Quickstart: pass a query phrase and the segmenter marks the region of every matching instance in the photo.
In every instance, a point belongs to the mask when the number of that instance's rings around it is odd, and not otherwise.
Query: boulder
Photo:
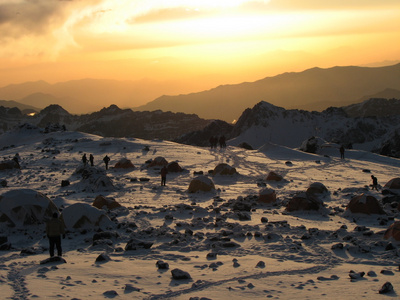
[[[36,224],[42,224],[51,218],[54,212],[58,212],[56,205],[45,195],[39,192],[29,189],[21,189],[19,190],[12,190],[5,193],[0,196],[0,222],[5,222],[9,225],[18,227]]]
[[[205,176],[201,175],[196,177],[190,182],[190,184],[188,190],[191,193],[197,192],[201,191],[206,192],[214,191],[215,190],[215,186],[213,181],[209,178]]]
[[[311,183],[307,190],[306,193],[313,194],[313,195],[320,194],[320,195],[327,194],[329,193],[328,189],[325,186],[325,185],[319,182]]]
[[[259,193],[258,202],[267,203],[275,203],[276,201],[276,194],[275,190],[268,188],[264,188],[266,189],[262,189]]]
[[[1,162],[0,163],[0,170],[15,169],[20,169],[20,165],[14,160],[6,160]]]
[[[136,168],[130,160],[126,158],[121,158],[114,166],[114,168],[119,169],[131,169]]]
[[[290,212],[293,211],[307,211],[314,210],[316,211],[323,207],[323,202],[318,199],[311,194],[309,194],[304,192],[296,195],[289,201],[286,207],[286,210]]]
[[[99,228],[102,229],[106,229],[114,226],[114,224],[105,213],[105,212],[85,203],[76,203],[67,207],[62,211],[61,218],[64,222],[67,229],[71,230],[88,229],[95,229]]]
[[[354,196],[350,201],[346,208],[346,211],[350,211],[352,213],[371,214],[385,214],[385,213],[380,204],[378,200],[373,196],[369,195],[362,194],[360,195]]]
[[[272,171],[270,171],[265,180],[268,181],[282,181],[283,179],[284,178],[280,175]]]
[[[400,189],[400,178],[393,178],[384,185],[384,189]]]
[[[391,224],[387,230],[385,231],[384,235],[384,239],[388,239],[392,238],[397,241],[400,241],[400,221],[395,221],[395,222]]]
[[[135,239],[130,239],[132,240],[129,240],[125,247],[126,252],[127,251],[132,250],[145,249],[149,249],[151,248],[153,244],[152,242],[148,242]]]
[[[148,167],[159,167],[166,166],[168,165],[168,161],[163,157],[157,157],[155,158],[149,162]]]
[[[177,269],[173,269],[171,272],[173,279],[178,280],[187,279],[191,279],[191,277],[189,273],[176,268]]]
[[[178,164],[179,163],[175,161],[170,163],[167,166],[167,168],[168,172],[173,173],[178,172],[182,172],[183,170],[183,168]]]
[[[220,163],[222,164],[218,164],[214,169],[212,175],[232,175],[237,174],[237,172],[235,168],[225,163]]]
[[[108,198],[101,195],[98,196],[97,196],[92,204],[92,206],[97,207],[95,208],[101,209],[105,208],[109,210],[111,210],[122,206],[113,198]]]

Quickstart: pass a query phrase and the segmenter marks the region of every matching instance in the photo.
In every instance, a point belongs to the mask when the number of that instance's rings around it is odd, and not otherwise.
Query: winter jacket
[[[47,236],[52,237],[60,236],[64,234],[65,234],[65,227],[63,221],[58,218],[52,218],[51,220],[46,223],[46,232]]]

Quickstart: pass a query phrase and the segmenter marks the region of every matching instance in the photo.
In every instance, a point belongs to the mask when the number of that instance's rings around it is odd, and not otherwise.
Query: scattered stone
[[[153,243],[151,242],[142,241],[134,239],[130,239],[125,247],[125,251],[143,249],[149,249],[152,247]]]
[[[381,272],[380,273],[384,275],[394,275],[394,273],[390,270],[381,270]]]
[[[51,257],[44,260],[40,261],[40,264],[46,264],[55,262],[62,263],[66,263],[66,260],[63,258],[59,256],[53,256],[55,257]]]
[[[111,259],[107,254],[103,253],[101,254],[96,258],[96,262],[106,262],[111,260]]]
[[[169,269],[169,264],[163,261],[160,260],[156,262],[156,267],[157,265],[158,269]]]
[[[177,269],[173,269],[171,272],[173,279],[178,280],[187,279],[191,279],[191,277],[189,273],[176,268]]]
[[[256,268],[265,268],[265,262],[261,261],[259,261],[256,266]]]
[[[209,253],[208,253],[206,257],[208,258],[206,259],[216,259],[217,257],[217,253],[211,252]]]
[[[390,282],[386,282],[379,291],[379,294],[384,294],[389,293],[394,291],[394,289],[391,283]]]
[[[113,298],[119,295],[118,294],[116,291],[112,290],[108,291],[107,291],[103,293],[103,295],[110,298]]]
[[[133,292],[139,292],[140,290],[140,289],[135,287],[130,284],[125,284],[124,291],[125,294]]]
[[[331,249],[334,250],[340,250],[344,248],[344,245],[342,243],[339,243],[332,245]]]
[[[361,279],[365,274],[365,272],[358,272],[350,271],[349,276],[350,278],[354,280]]]
[[[262,217],[261,220],[262,223],[268,223],[268,218],[266,217]]]
[[[61,187],[66,187],[70,185],[70,181],[68,180],[62,180],[61,183]]]
[[[377,275],[374,271],[370,271],[366,274],[370,277],[377,277]]]

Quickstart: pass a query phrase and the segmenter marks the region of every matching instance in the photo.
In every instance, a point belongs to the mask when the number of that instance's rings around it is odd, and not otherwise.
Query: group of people
[[[86,152],[84,155],[83,153],[82,160],[83,164],[85,167],[88,163],[89,160],[90,166],[94,166],[94,157],[91,153],[89,156],[89,159],[87,159],[87,157]],[[107,155],[103,158],[103,162],[105,163],[106,170],[108,170],[108,165],[110,161],[110,159]]]
[[[218,148],[217,147],[219,143],[220,148],[226,148],[226,138],[223,134],[221,137],[214,136],[210,137],[209,141],[211,149],[216,148]]]

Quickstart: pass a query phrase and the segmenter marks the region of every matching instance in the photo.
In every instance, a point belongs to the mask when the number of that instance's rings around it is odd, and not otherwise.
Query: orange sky
[[[329,67],[337,65],[366,65],[374,63],[391,64],[400,61],[400,0],[338,0],[332,1],[310,0],[168,0],[84,0],[0,0],[0,86],[28,81],[45,80],[52,83],[74,79],[95,78],[134,80],[145,78],[157,80],[180,80],[186,89],[200,90],[221,84],[255,80],[289,71],[300,71],[313,67]]]

